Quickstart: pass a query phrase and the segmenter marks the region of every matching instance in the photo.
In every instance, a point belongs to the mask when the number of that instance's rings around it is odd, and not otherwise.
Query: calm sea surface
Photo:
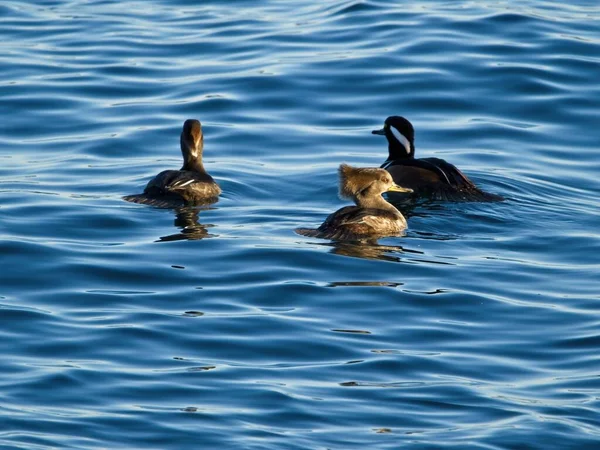
[[[0,449],[402,449],[600,449],[600,4],[595,0],[568,2],[532,1],[262,1],[5,1],[0,7]],[[294,227],[313,227],[346,202],[337,198],[337,165],[379,166],[388,155],[385,139],[369,134],[390,115],[405,115],[416,125],[417,155],[442,157],[458,166],[483,189],[506,196],[504,203],[423,203],[404,209],[410,227],[405,236],[381,239],[378,245],[339,244],[295,235]],[[203,121],[206,167],[224,189],[220,201],[210,208],[164,209],[127,203],[120,197],[139,192],[159,170],[180,167],[179,132],[187,117]]]

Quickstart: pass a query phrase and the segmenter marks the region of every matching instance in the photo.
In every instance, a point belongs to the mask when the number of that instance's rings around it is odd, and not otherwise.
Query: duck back
[[[221,190],[210,175],[193,171],[179,170],[165,170],[149,181],[145,189],[143,194],[126,196],[124,199],[131,202],[156,206],[170,207],[183,205],[188,203],[195,204],[208,204],[216,202],[221,192]]]
[[[363,208],[356,206],[347,206],[329,215],[323,223],[318,229],[312,229],[300,228],[296,229],[296,233],[309,237],[313,237],[336,240],[358,240],[371,239],[377,236],[381,237],[400,234],[406,227],[406,220],[401,216],[396,215],[389,211],[372,208]]]
[[[425,158],[415,159],[411,158],[392,161],[381,166],[386,168],[393,178],[395,183],[410,188],[414,191],[412,195],[419,197],[426,197],[432,200],[453,201],[457,202],[466,201],[476,201],[487,202],[504,200],[501,196],[482,191],[458,169],[453,165],[440,158]]]

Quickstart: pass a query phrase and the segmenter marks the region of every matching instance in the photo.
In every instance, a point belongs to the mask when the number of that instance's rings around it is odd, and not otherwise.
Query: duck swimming
[[[415,158],[414,131],[413,125],[406,119],[400,116],[391,116],[386,119],[382,130],[372,130],[372,134],[387,136],[388,143],[389,157],[380,167],[385,169],[392,175],[394,182],[413,190],[413,196],[426,197],[436,200],[463,201],[501,201],[504,197],[482,191],[459,170],[453,165],[440,158]]]
[[[193,119],[188,119],[184,123],[180,138],[181,150],[184,162],[181,170],[165,170],[148,182],[143,194],[133,195],[122,197],[128,201],[156,205],[160,205],[172,203],[179,204],[183,202],[189,204],[212,203],[216,202],[221,192],[220,188],[211,176],[205,170],[202,162],[203,148],[203,135],[200,121]]]
[[[353,199],[356,205],[343,207],[329,216],[318,229],[311,229],[299,228],[294,231],[299,234],[310,237],[339,240],[365,240],[379,237],[396,235],[402,232],[407,226],[406,220],[398,210],[380,195],[384,192],[392,191],[399,192],[412,192],[411,190],[399,186],[394,183],[391,176],[385,169],[375,168],[356,168],[343,164],[339,166],[340,188],[340,197]]]

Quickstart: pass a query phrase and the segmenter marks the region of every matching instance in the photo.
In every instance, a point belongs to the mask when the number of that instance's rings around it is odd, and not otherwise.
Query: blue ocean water
[[[600,6],[597,1],[425,1],[421,2],[268,0],[218,1],[8,0],[0,4],[0,347],[0,449],[111,448],[206,449],[341,449],[356,448],[591,449],[600,447],[600,163],[598,111],[600,99]],[[389,115],[405,115],[415,124],[417,155],[446,158],[484,189],[507,197],[504,203],[424,203],[405,210],[409,226],[406,236],[381,239],[377,245],[339,244],[295,235],[293,228],[316,226],[331,212],[347,203],[337,198],[337,165],[379,166],[388,155],[385,139],[370,134]],[[121,196],[140,192],[149,178],[164,169],[180,167],[179,133],[185,118],[201,119],[205,134],[205,164],[224,191],[219,202],[209,208],[163,209],[123,202]]]

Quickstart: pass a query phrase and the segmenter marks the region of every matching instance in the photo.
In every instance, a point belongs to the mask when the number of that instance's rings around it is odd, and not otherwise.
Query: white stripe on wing
[[[176,182],[171,185],[172,188],[181,188],[186,186],[194,182],[195,180],[193,179],[191,179],[183,183],[182,181]]]

